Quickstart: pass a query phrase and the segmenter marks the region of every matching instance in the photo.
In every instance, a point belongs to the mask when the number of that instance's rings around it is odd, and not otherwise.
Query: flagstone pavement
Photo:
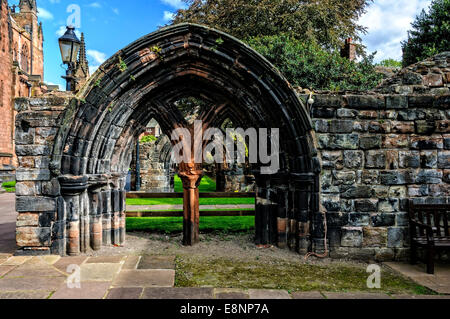
[[[371,293],[335,293],[314,291],[310,292],[296,292],[291,294],[284,290],[263,290],[251,289],[247,290],[214,288],[175,288],[175,256],[111,256],[89,257],[85,256],[71,257],[47,256],[36,257],[18,256],[12,256],[16,249],[15,242],[15,223],[17,216],[14,205],[15,199],[14,194],[0,194],[0,299],[450,299],[450,296],[420,296],[398,295],[389,296],[385,294]],[[419,272],[407,268],[413,275]],[[390,265],[393,269],[396,265]]]
[[[290,294],[284,290],[262,290],[252,289],[248,290],[211,288],[175,288],[175,256],[116,256],[94,257],[72,257],[44,256],[38,257],[10,256],[3,254],[0,258],[0,299],[430,299],[450,299],[450,296],[415,296],[399,295],[389,296],[385,294],[370,293],[297,292]]]

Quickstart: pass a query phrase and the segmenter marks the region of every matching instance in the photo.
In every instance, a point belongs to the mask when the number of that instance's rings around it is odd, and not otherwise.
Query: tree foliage
[[[345,90],[361,90],[374,88],[382,80],[382,75],[375,72],[373,62],[373,55],[367,56],[359,63],[351,61],[346,58],[341,57],[339,53],[325,50],[318,45],[313,43],[306,43],[302,41],[284,36],[265,36],[252,38],[247,41],[249,45],[253,47],[279,68],[280,72],[285,75],[292,85],[312,89]]]
[[[408,40],[402,43],[404,55],[403,56],[403,65],[407,66],[432,56],[438,53],[450,50],[450,0],[433,0],[427,13],[424,9],[412,24],[412,30],[408,32]]]
[[[364,57],[360,63],[352,62],[340,56],[340,50],[347,38],[352,37],[357,43],[360,39],[359,35],[366,32],[364,27],[358,24],[359,17],[364,13],[367,6],[373,0],[184,0],[187,4],[187,9],[178,10],[172,23],[190,22],[205,25],[221,30],[234,36],[247,43],[263,55],[276,66],[286,77],[292,85],[313,89],[349,90],[364,89],[371,89],[379,83],[382,76],[374,71],[373,56],[366,56],[362,46],[357,46],[358,53]]]
[[[345,39],[351,37],[357,41],[360,40],[359,34],[366,32],[365,28],[357,23],[358,19],[365,11],[366,5],[373,0],[183,0],[189,5],[187,9],[178,10],[172,23],[190,22],[206,25],[226,32],[242,40],[252,37],[279,35],[283,34],[308,43],[315,42],[328,49],[341,47]]]
[[[383,60],[376,65],[378,66],[393,68],[401,68],[402,66],[402,62],[400,61],[395,60],[395,59],[390,58],[388,59]]]

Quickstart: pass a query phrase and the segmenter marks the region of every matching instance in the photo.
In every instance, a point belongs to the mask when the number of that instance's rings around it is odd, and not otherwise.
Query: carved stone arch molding
[[[99,250],[102,246],[123,244],[125,240],[125,179],[136,141],[150,119],[154,118],[160,125],[163,133],[169,136],[173,129],[186,126],[186,121],[170,99],[182,92],[198,92],[210,98],[216,115],[209,113],[210,125],[232,116],[247,127],[280,129],[280,171],[274,175],[261,175],[259,168],[262,164],[254,164],[257,187],[256,230],[256,244],[275,244],[302,252],[312,251],[315,239],[323,240],[322,216],[319,212],[319,181],[320,165],[313,139],[312,123],[307,110],[291,86],[273,65],[247,45],[224,33],[203,26],[191,24],[180,24],[161,29],[138,40],[118,52],[102,65],[83,87],[76,97],[71,99],[55,120],[57,124],[49,166],[50,179],[61,187],[53,196],[56,213],[40,243],[42,250],[49,248],[53,253],[75,255],[92,249]],[[39,243],[31,246],[18,240],[20,248],[36,251]]]

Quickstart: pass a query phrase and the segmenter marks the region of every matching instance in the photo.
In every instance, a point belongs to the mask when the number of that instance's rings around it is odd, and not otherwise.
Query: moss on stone
[[[208,286],[228,288],[251,289],[284,289],[292,292],[299,291],[355,292],[375,292],[391,294],[433,294],[430,290],[398,275],[387,269],[382,268],[382,286],[380,290],[369,289],[366,284],[368,275],[364,266],[349,265],[340,263],[332,263],[325,265],[308,264],[301,261],[297,263],[285,261],[274,260],[269,263],[260,261],[258,257],[248,261],[220,258],[197,259],[193,257],[183,256],[176,259],[176,279],[175,286],[180,287],[203,287]]]

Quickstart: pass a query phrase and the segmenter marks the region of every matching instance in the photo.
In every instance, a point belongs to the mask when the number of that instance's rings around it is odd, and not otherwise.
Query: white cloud
[[[112,11],[117,15],[121,14],[120,13],[120,12],[118,8],[113,8]]]
[[[96,65],[94,66],[89,66],[89,71],[90,75],[94,74],[99,67],[101,65]]]
[[[105,62],[107,57],[105,53],[95,50],[87,50],[87,55],[91,57],[96,63],[96,64],[100,64],[99,65]]]
[[[57,31],[56,30],[56,34],[59,38],[60,37],[65,33],[67,29],[66,26],[62,25],[62,27],[61,25]],[[75,33],[78,38],[82,37],[81,36],[81,32],[79,30],[75,30]]]
[[[363,42],[367,47],[369,52],[378,51],[375,60],[378,62],[388,58],[393,58],[400,61],[402,57],[401,41],[407,40],[407,31],[411,29],[411,24],[415,18],[422,10],[429,7],[431,0],[377,0],[368,8],[367,13],[362,16],[359,22],[364,26],[368,28],[368,33],[362,36]]]
[[[43,8],[38,7],[38,17],[41,19],[48,20],[52,20],[54,17],[52,13],[47,10]]]
[[[167,5],[171,6],[176,9],[184,8],[185,7],[185,3],[181,0],[161,0],[161,2]]]
[[[173,19],[175,15],[174,13],[168,11],[164,11],[164,14],[163,19],[165,22],[169,22],[169,21],[173,20]]]
[[[103,6],[98,2],[94,2],[92,3],[91,3],[87,6],[94,8],[100,8]]]
[[[60,26],[58,30],[57,29],[56,33],[60,38],[66,31],[66,27],[64,26]]]

